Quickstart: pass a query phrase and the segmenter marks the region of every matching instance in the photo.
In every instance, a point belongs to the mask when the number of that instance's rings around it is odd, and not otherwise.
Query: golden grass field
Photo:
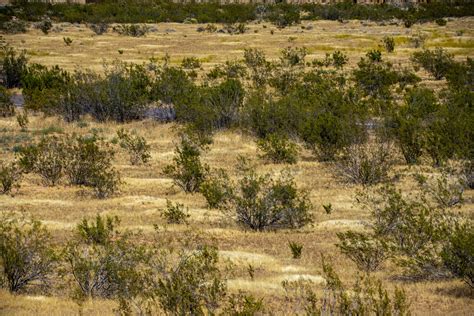
[[[223,217],[220,211],[207,209],[204,198],[198,194],[186,194],[172,185],[172,180],[162,174],[163,167],[171,162],[176,139],[176,125],[145,121],[122,124],[111,123],[101,124],[86,119],[87,124],[66,123],[59,118],[51,117],[45,118],[40,114],[31,116],[27,132],[22,132],[14,117],[0,120],[0,159],[13,159],[12,147],[30,139],[39,138],[46,129],[53,127],[60,133],[88,133],[93,128],[101,130],[107,139],[113,139],[118,128],[134,129],[152,145],[152,160],[147,165],[131,166],[125,153],[119,149],[115,162],[124,183],[118,196],[98,201],[79,188],[63,185],[44,187],[38,177],[29,174],[22,180],[21,187],[14,196],[0,195],[0,211],[27,211],[43,221],[58,241],[64,240],[81,219],[99,214],[118,215],[121,219],[121,227],[136,230],[141,229],[145,235],[153,233],[153,223],[179,237],[188,228],[184,225],[166,225],[159,213],[168,199],[185,204],[190,210],[190,229],[203,232],[205,236],[216,238],[222,256],[235,264],[236,268],[228,283],[230,291],[245,290],[265,299],[267,311],[280,315],[291,315],[291,303],[286,301],[281,281],[301,278],[312,279],[316,284],[321,283],[320,253],[331,255],[343,281],[352,283],[357,273],[356,266],[333,246],[337,240],[336,233],[351,228],[360,228],[369,215],[367,211],[354,205],[354,195],[360,187],[343,183],[335,175],[330,165],[318,162],[309,153],[302,150],[299,162],[289,167],[295,177],[299,188],[307,190],[314,207],[315,224],[299,230],[258,233],[245,231]],[[32,30],[25,34],[3,36],[13,47],[26,49],[32,61],[51,66],[56,64],[71,70],[76,67],[89,68],[99,71],[104,60],[109,61],[116,59],[133,62],[144,62],[152,56],[161,57],[168,52],[173,62],[180,62],[183,57],[195,56],[202,60],[204,68],[229,60],[241,59],[244,48],[262,48],[270,58],[277,58],[280,50],[290,45],[307,47],[310,59],[338,49],[348,54],[351,64],[355,64],[367,49],[376,48],[384,35],[394,36],[397,44],[395,53],[384,55],[395,63],[405,64],[414,50],[408,39],[414,34],[427,34],[426,47],[442,46],[460,58],[474,55],[474,18],[450,20],[445,28],[432,23],[416,25],[410,29],[392,25],[380,26],[374,23],[364,26],[358,21],[350,21],[346,24],[327,21],[303,22],[315,28],[308,31],[295,26],[279,31],[269,24],[264,29],[262,24],[251,24],[249,33],[242,35],[196,33],[196,25],[174,24],[157,24],[158,31],[140,39],[111,34],[97,36],[85,26],[65,26],[63,32],[44,35],[37,30]],[[446,281],[409,283],[395,280],[396,267],[386,263],[383,269],[374,274],[390,288],[403,285],[411,299],[413,312],[417,315],[474,315],[474,294],[460,281]],[[223,168],[234,176],[238,154],[253,158],[258,166],[258,171],[278,174],[285,165],[264,164],[258,157],[254,138],[236,131],[225,131],[217,134],[209,151],[204,154],[204,160],[214,168]],[[34,294],[14,296],[5,291],[0,291],[0,315],[67,315],[79,313],[78,305],[68,297],[68,291],[56,289],[48,296]],[[116,305],[112,301],[95,300],[84,303],[83,315],[111,315]],[[398,185],[408,192],[412,187],[409,175],[421,169],[430,173],[430,166],[410,167],[400,165],[395,168],[401,175]],[[459,211],[474,219],[474,191],[465,191],[466,203]],[[304,244],[302,259],[293,260],[287,244],[289,240]],[[254,281],[249,278],[246,268],[251,263],[256,269]],[[327,203],[333,204],[333,212],[328,216],[321,206]],[[62,42],[65,35],[74,40],[70,48]],[[269,34],[271,29],[275,29],[274,35]]]

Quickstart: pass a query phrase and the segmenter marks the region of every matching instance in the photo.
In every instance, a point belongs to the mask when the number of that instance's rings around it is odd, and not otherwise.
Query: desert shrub
[[[2,48],[1,52],[2,64],[0,76],[2,81],[2,85],[8,88],[12,88],[21,87],[22,79],[26,71],[28,59],[27,59],[25,51],[18,53],[11,47],[7,45]]]
[[[66,164],[66,158],[65,143],[62,138],[53,135],[51,136],[43,137],[39,143],[27,146],[20,149],[19,153],[19,164],[25,172],[33,172],[41,176],[44,184],[53,186],[56,185],[63,175]]]
[[[345,64],[347,64],[348,60],[348,57],[342,52],[338,50],[332,53],[332,62],[333,66],[337,69],[342,69]]]
[[[122,35],[130,36],[135,37],[141,37],[146,35],[149,31],[149,27],[145,24],[132,24],[128,25],[124,24],[123,25],[119,25],[114,27],[113,30],[119,34]]]
[[[403,289],[396,288],[391,296],[383,286],[381,280],[376,280],[368,276],[363,276],[359,275],[356,282],[352,288],[347,288],[342,282],[330,262],[323,258],[323,275],[326,280],[326,288],[325,295],[322,299],[319,306],[315,300],[309,300],[310,304],[307,305],[306,310],[311,314],[316,312],[326,314],[340,314],[344,315],[351,314],[374,314],[387,315],[391,314],[398,315],[410,315],[410,303],[406,294]],[[349,295],[349,291],[353,294]]]
[[[166,208],[161,211],[163,219],[164,218],[165,218],[168,224],[180,224],[187,223],[187,219],[190,217],[188,208],[184,209],[184,204],[177,203],[173,204],[170,200],[167,200],[167,204]]]
[[[109,29],[109,25],[106,23],[95,23],[93,24],[89,24],[89,28],[97,35],[101,35],[105,33],[107,33],[108,29]]]
[[[246,294],[242,292],[237,293],[229,295],[227,306],[224,308],[223,312],[225,315],[238,316],[243,316],[258,315],[264,313],[265,309],[263,299],[259,299],[250,294]]]
[[[123,129],[119,129],[117,133],[121,147],[126,149],[130,156],[130,161],[132,165],[136,165],[142,163],[147,163],[151,157],[150,152],[150,145],[146,141],[144,137],[135,134],[129,133]]]
[[[389,252],[384,241],[373,237],[367,234],[350,231],[342,233],[337,233],[340,242],[337,245],[341,252],[353,261],[357,265],[358,269],[368,272],[376,271],[387,257]]]
[[[22,132],[28,131],[27,130],[29,122],[28,112],[24,110],[23,112],[17,114],[16,117],[17,122]]]
[[[228,23],[224,25],[223,30],[229,34],[245,34],[248,29],[245,23]]]
[[[363,91],[365,95],[385,100],[392,98],[390,90],[391,86],[398,82],[398,78],[397,73],[392,69],[392,65],[389,63],[383,62],[381,58],[381,53],[378,51],[372,51],[368,53],[366,58],[361,58],[356,69],[353,72],[355,82],[358,87]]]
[[[395,40],[391,37],[385,36],[383,39],[383,41],[386,51],[390,53],[394,51],[395,47]]]
[[[474,59],[468,57],[465,62],[453,62],[449,71],[446,75],[446,77],[448,84],[451,89],[456,90],[468,89],[474,85]]]
[[[89,114],[99,121],[114,120],[120,122],[124,122],[136,119],[142,118],[148,102],[148,89],[150,82],[144,66],[119,62],[114,62],[113,64],[104,66],[104,76],[100,76],[91,72],[83,72],[79,71],[75,72],[71,79],[71,83],[67,84],[59,99],[59,114],[63,115],[66,120],[71,121],[80,119],[82,115]]]
[[[223,169],[219,169],[211,172],[209,174],[200,186],[199,190],[201,194],[205,197],[207,204],[208,208],[222,208],[227,207],[231,200],[233,195],[233,186],[231,182],[227,173]]]
[[[165,175],[173,178],[174,184],[178,186],[188,193],[198,192],[201,185],[205,179],[209,171],[209,167],[201,162],[201,150],[200,146],[187,136],[185,135],[181,137],[180,144],[175,149],[175,155],[173,159],[173,163],[165,167],[164,171]]]
[[[22,20],[18,19],[15,18],[8,21],[3,22],[2,25],[1,29],[8,34],[14,34],[25,33],[27,32],[28,24],[27,22]]]
[[[257,175],[252,168],[247,168],[243,176],[238,183],[232,201],[233,206],[231,207],[229,215],[236,220],[236,222],[246,228],[259,231],[276,229],[281,228],[299,228],[314,221],[310,212],[312,206],[308,198],[304,193],[298,192],[294,181],[288,174],[276,180],[270,178],[269,175]]]
[[[453,175],[448,174],[444,169],[440,175],[428,177],[421,174],[416,174],[415,177],[421,190],[422,190],[426,197],[430,198],[435,204],[441,208],[449,208],[461,205],[464,201],[463,197],[464,187],[461,179]]]
[[[47,114],[55,114],[59,112],[58,107],[63,94],[65,94],[67,86],[71,79],[70,74],[66,71],[57,66],[49,68],[39,64],[32,64],[27,69],[22,79],[23,93],[25,100],[25,108],[29,110],[42,111]]]
[[[11,193],[13,189],[19,188],[19,182],[22,176],[22,171],[16,162],[7,163],[3,161],[0,161],[0,194],[6,194]]]
[[[14,105],[13,104],[10,99],[10,94],[6,88],[2,86],[0,86],[0,117],[9,117],[14,115],[15,111]]]
[[[258,140],[257,144],[258,148],[262,153],[261,158],[267,161],[275,163],[287,163],[292,164],[296,163],[298,154],[298,150],[296,145],[284,135],[270,134],[262,139]]]
[[[278,3],[268,15],[266,18],[279,28],[284,28],[296,24],[300,23],[300,13],[298,8],[294,6],[289,5],[285,3]]]
[[[222,275],[218,267],[218,253],[216,247],[204,245],[194,250],[181,250],[178,256],[175,260],[170,260],[169,264],[163,267],[159,271],[159,278],[154,287],[153,294],[156,298],[159,305],[166,312],[172,314],[183,315],[187,314],[200,315],[211,314],[215,312],[225,294],[226,288],[225,280]]]
[[[288,244],[292,254],[293,259],[298,259],[300,258],[302,253],[303,245],[300,244],[296,242],[291,242],[291,240]]]
[[[73,40],[69,37],[63,37],[63,40],[66,45],[66,46],[70,46],[72,44]]]
[[[472,222],[467,221],[466,223],[458,225],[453,233],[450,237],[449,241],[442,251],[441,256],[445,267],[455,276],[461,279],[465,282],[472,288],[474,288],[474,268],[473,264],[474,260],[474,243],[472,242],[474,239],[474,228]]]
[[[405,277],[410,278],[435,278],[446,277],[448,274],[442,263],[440,254],[458,219],[445,208],[437,203],[433,203],[430,197],[426,195],[423,191],[411,197],[403,196],[400,191],[392,186],[386,186],[377,190],[375,195],[367,194],[359,194],[358,201],[371,211],[373,221],[370,225],[371,229],[371,236],[387,244],[390,250],[389,254],[395,256],[394,262],[405,269]]]
[[[41,20],[41,21],[36,24],[35,25],[36,28],[41,30],[44,34],[48,34],[51,29],[53,26],[51,20],[47,17],[46,17]]]
[[[54,270],[55,262],[55,255],[52,246],[51,236],[45,227],[37,219],[24,217],[16,218],[11,214],[3,214],[0,220],[0,261],[1,271],[8,289],[12,292],[18,292],[31,285],[38,284],[47,285],[50,276]]]
[[[338,171],[342,177],[346,179],[350,182],[365,185],[374,185],[387,180],[388,173],[393,165],[393,161],[391,158],[391,148],[390,144],[378,141],[370,142],[362,144],[356,144],[349,147],[344,151],[344,155],[336,164]]]
[[[79,224],[76,230],[76,237],[67,244],[63,251],[63,259],[65,263],[65,267],[62,272],[63,276],[69,278],[75,290],[74,296],[80,300],[93,297],[112,298],[136,296],[139,287],[143,290],[147,280],[145,276],[149,273],[147,269],[151,254],[144,246],[133,242],[133,234],[126,232],[121,232],[115,229],[114,220],[110,218],[103,219],[98,215],[96,223],[85,220]]]
[[[442,18],[439,18],[435,20],[435,23],[439,26],[446,26],[447,22],[446,20]]]
[[[451,68],[453,64],[453,56],[441,48],[437,48],[433,51],[426,49],[420,52],[415,52],[412,57],[412,61],[416,64],[421,66],[437,80],[443,79],[447,74]]]
[[[93,244],[104,245],[111,241],[117,234],[117,226],[121,223],[118,217],[105,216],[105,218],[99,215],[96,215],[95,222],[92,220],[90,221],[85,218],[77,225],[76,232],[81,239],[88,244]]]
[[[264,86],[270,74],[272,66],[270,62],[267,61],[264,52],[260,50],[256,49],[244,49],[244,62],[249,69],[250,73],[250,77],[253,82],[254,86],[257,87]]]
[[[474,189],[474,159],[472,160],[461,161],[460,175],[462,182],[466,188],[473,189]]]

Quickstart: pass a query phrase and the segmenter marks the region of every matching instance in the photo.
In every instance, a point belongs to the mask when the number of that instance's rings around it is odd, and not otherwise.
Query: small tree
[[[55,256],[51,244],[51,238],[49,233],[39,220],[31,218],[15,218],[10,214],[4,214],[0,220],[0,264],[2,268],[2,273],[5,278],[8,289],[12,292],[17,292],[22,290],[33,283],[39,282],[41,284],[46,285],[53,270],[55,263]]]
[[[166,166],[164,170],[165,175],[172,177],[174,181],[174,183],[185,191],[191,193],[198,192],[201,185],[205,179],[207,174],[208,174],[209,168],[206,164],[202,164],[200,158],[201,152],[201,148],[187,136],[182,136],[180,144],[175,148],[175,155],[173,164]]]

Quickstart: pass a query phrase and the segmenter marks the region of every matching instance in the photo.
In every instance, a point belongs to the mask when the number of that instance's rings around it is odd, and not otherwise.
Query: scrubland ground
[[[57,117],[31,116],[27,131],[21,131],[14,117],[0,119],[0,159],[14,158],[13,148],[48,133],[87,134],[94,129],[100,131],[105,138],[111,140],[119,127],[135,130],[151,144],[151,163],[139,166],[130,166],[127,154],[118,148],[115,164],[121,174],[123,182],[120,193],[108,199],[98,200],[82,189],[64,184],[53,187],[44,187],[36,175],[27,175],[22,181],[20,190],[13,196],[0,195],[0,211],[27,211],[42,221],[51,231],[58,242],[65,240],[80,220],[85,217],[91,218],[98,214],[120,216],[122,228],[140,230],[147,236],[153,234],[155,224],[168,234],[180,236],[189,228],[217,240],[221,257],[236,265],[228,283],[230,291],[244,290],[263,298],[268,311],[277,314],[291,314],[291,304],[285,301],[285,292],[280,283],[284,280],[310,279],[323,289],[320,264],[320,253],[333,257],[336,269],[344,282],[352,282],[358,272],[356,266],[333,246],[337,241],[336,232],[360,228],[369,216],[369,212],[354,204],[354,196],[360,187],[346,184],[337,177],[330,164],[318,162],[309,152],[302,151],[299,162],[289,167],[283,165],[265,164],[258,159],[255,139],[238,131],[219,132],[203,160],[214,168],[222,168],[235,177],[238,155],[256,160],[259,172],[279,173],[283,168],[289,168],[296,180],[298,187],[308,192],[313,205],[314,225],[297,230],[259,233],[246,231],[224,217],[221,211],[207,209],[205,199],[199,194],[186,194],[172,184],[172,180],[163,175],[163,167],[171,162],[177,137],[175,124],[163,124],[151,121],[140,121],[127,124],[97,123],[89,119],[79,123],[67,123]],[[416,25],[409,29],[402,26],[388,25],[381,26],[371,22],[351,21],[345,24],[327,21],[303,22],[304,26],[313,25],[311,30],[303,30],[298,25],[280,31],[268,24],[251,24],[249,32],[243,35],[196,33],[197,25],[175,24],[157,24],[157,31],[142,38],[125,37],[112,33],[96,37],[86,26],[61,25],[63,32],[44,35],[37,30],[32,30],[25,34],[4,36],[13,47],[27,49],[32,61],[47,65],[59,65],[67,69],[88,68],[99,71],[104,60],[109,61],[116,59],[133,62],[144,62],[152,56],[161,57],[167,52],[177,64],[184,57],[195,56],[202,60],[204,68],[233,59],[241,59],[244,48],[261,48],[271,58],[276,58],[281,50],[290,45],[308,48],[309,56],[321,58],[327,52],[339,49],[348,54],[351,64],[355,64],[366,50],[379,46],[384,35],[394,36],[396,43],[395,53],[385,55],[395,63],[405,63],[414,49],[409,37],[421,34],[426,34],[425,47],[444,47],[456,56],[472,56],[474,51],[474,18],[450,20],[445,28],[431,23]],[[415,314],[447,315],[471,315],[474,308],[473,293],[461,281],[405,282],[395,279],[397,267],[387,264],[376,275],[390,288],[401,285],[406,289]],[[67,296],[65,289],[53,288],[47,297],[33,294],[14,296],[5,291],[0,291],[0,315],[62,315],[78,313],[79,306]],[[160,209],[165,208],[167,199],[184,204],[190,211],[189,225],[167,225],[160,215]],[[396,184],[408,193],[413,185],[410,175],[418,171],[431,172],[430,166],[407,167],[401,164],[395,168],[400,175]],[[83,313],[88,315],[111,314],[116,307],[114,301],[94,300],[84,303]],[[474,218],[474,191],[465,192],[465,205],[458,211]],[[296,241],[304,245],[302,257],[296,260],[291,257],[288,241]],[[322,204],[332,203],[333,211],[328,216],[323,209]],[[71,46],[66,46],[62,40],[65,35],[74,40]],[[251,279],[247,270],[250,263],[255,269],[255,277]]]

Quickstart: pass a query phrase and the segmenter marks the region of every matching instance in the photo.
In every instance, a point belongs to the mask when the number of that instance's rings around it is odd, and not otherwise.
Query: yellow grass
[[[295,165],[290,167],[300,188],[307,190],[314,207],[315,224],[300,230],[265,233],[246,232],[224,218],[220,211],[206,209],[205,199],[198,194],[185,194],[173,186],[171,181],[162,174],[163,167],[172,161],[176,132],[173,124],[159,124],[148,120],[121,125],[113,123],[100,124],[86,119],[87,127],[66,123],[58,118],[46,118],[38,115],[30,117],[28,132],[21,132],[14,118],[0,119],[0,159],[13,159],[12,147],[24,141],[25,137],[40,138],[41,130],[51,126],[60,127],[66,133],[86,134],[93,128],[100,128],[107,139],[112,139],[119,127],[134,129],[148,140],[152,148],[152,158],[149,164],[141,166],[131,166],[125,153],[120,148],[115,162],[124,182],[119,195],[105,200],[97,200],[82,189],[61,184],[56,187],[43,187],[38,177],[28,174],[22,181],[20,191],[13,197],[0,194],[0,208],[1,212],[26,210],[43,221],[58,240],[64,240],[81,218],[104,214],[119,215],[122,228],[139,229],[146,235],[152,235],[154,223],[167,230],[169,234],[180,234],[187,229],[184,225],[167,225],[160,215],[160,209],[166,205],[166,199],[185,204],[190,210],[190,228],[217,239],[222,259],[235,265],[235,272],[228,283],[230,291],[245,290],[265,298],[265,304],[282,315],[291,313],[281,285],[282,280],[311,279],[321,291],[324,283],[321,278],[320,253],[331,255],[344,282],[352,282],[357,272],[355,265],[339,253],[334,245],[337,240],[336,233],[351,228],[360,229],[369,218],[368,212],[354,205],[354,196],[359,187],[347,185],[337,179],[330,165],[315,161],[308,152],[303,151],[303,158]],[[43,35],[36,29],[20,35],[8,35],[4,38],[15,47],[28,49],[32,61],[48,65],[58,64],[69,69],[79,66],[99,71],[103,60],[110,61],[117,58],[126,61],[143,62],[152,56],[162,57],[167,52],[175,63],[184,57],[196,56],[205,61],[204,68],[231,59],[241,59],[244,47],[262,48],[270,58],[277,58],[279,50],[290,45],[308,47],[312,57],[323,57],[326,52],[335,49],[345,50],[353,66],[368,48],[376,47],[383,36],[390,35],[399,38],[395,53],[387,55],[390,60],[405,63],[414,50],[404,38],[422,31],[428,34],[427,45],[440,43],[455,54],[468,51],[472,57],[472,40],[474,33],[474,17],[451,21],[431,39],[430,34],[439,27],[431,23],[407,29],[401,26],[363,26],[357,21],[351,21],[347,24],[326,21],[304,22],[315,27],[309,31],[294,27],[278,31],[272,25],[252,24],[250,32],[244,35],[231,35],[196,33],[196,25],[158,24],[158,31],[143,38],[125,37],[110,33],[103,36],[96,36],[84,26],[67,26],[62,34]],[[473,294],[459,281],[404,283],[391,278],[397,268],[387,264],[382,271],[375,273],[389,288],[404,286],[412,300],[413,311],[418,315],[471,315],[474,308]],[[234,176],[238,155],[254,158],[260,172],[279,173],[285,166],[279,165],[265,165],[257,159],[257,150],[254,139],[238,132],[226,131],[217,134],[209,152],[204,153],[204,160],[215,168],[223,168]],[[0,290],[0,315],[66,315],[79,313],[79,306],[69,298],[70,291],[55,289],[48,297],[31,294],[15,296]],[[82,312],[86,315],[110,315],[116,306],[113,301],[93,300],[84,304]],[[287,244],[289,240],[304,244],[302,259],[294,260]],[[473,191],[467,191],[466,204],[459,211],[470,217],[474,216]],[[399,165],[401,184],[407,192],[410,188],[405,176],[415,171]],[[465,30],[461,41],[449,40],[459,28]],[[333,213],[326,215],[321,204],[332,203]],[[73,38],[72,47],[67,47],[62,40],[63,35]],[[255,277],[251,281],[247,269],[250,263],[255,269]],[[171,28],[177,31],[166,34],[164,30]],[[119,48],[124,50],[123,56],[118,53]],[[270,34],[270,29],[275,29],[275,35]],[[288,42],[290,36],[297,38]]]

